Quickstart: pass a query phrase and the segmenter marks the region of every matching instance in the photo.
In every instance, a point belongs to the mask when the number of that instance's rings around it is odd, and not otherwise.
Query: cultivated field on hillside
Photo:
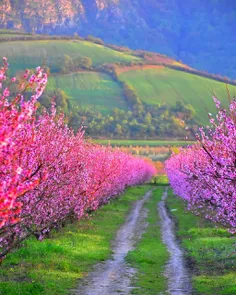
[[[74,74],[51,76],[49,80],[47,90],[52,91],[56,88],[62,89],[68,96],[72,103],[84,106],[92,105],[99,111],[103,113],[111,112],[112,108],[118,108],[126,110],[129,109],[123,97],[123,93],[122,89],[119,84],[114,81],[110,76],[104,73],[92,72],[79,72]]]
[[[100,45],[85,41],[73,40],[41,40],[39,41],[17,41],[1,43],[0,50],[0,56],[7,56],[10,63],[12,72],[24,69],[25,67],[32,68],[44,63],[50,67],[52,71],[57,71],[60,65],[60,61],[64,54],[65,54],[73,58],[81,56],[81,57],[85,56],[92,59],[94,65],[100,65],[106,63],[125,62],[138,61],[140,58],[124,53],[122,53]]]
[[[209,112],[213,113],[215,109],[212,97],[215,94],[221,101],[225,105],[227,105],[228,100],[226,88],[225,84],[214,80],[187,73],[162,67],[162,68],[147,69],[126,71],[119,76],[124,81],[125,81],[134,88],[142,101],[150,104],[165,103],[168,105],[174,105],[179,100],[183,101],[187,104],[191,104],[196,112],[196,118],[198,122],[204,124],[208,122],[207,113]],[[236,90],[236,86],[229,85],[230,91],[234,94]]]

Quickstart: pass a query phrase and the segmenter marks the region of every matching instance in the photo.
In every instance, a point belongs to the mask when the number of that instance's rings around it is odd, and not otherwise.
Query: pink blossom
[[[5,97],[9,97],[10,96],[10,92],[8,88],[5,88],[3,92],[3,96]]]
[[[26,101],[21,93],[8,100],[0,94],[0,229],[1,250],[0,258],[4,256],[20,242],[30,235],[34,235],[38,240],[42,240],[52,229],[60,227],[67,219],[80,218],[85,215],[91,210],[95,210],[124,191],[126,187],[143,183],[149,180],[155,172],[153,165],[144,160],[111,148],[97,145],[86,141],[84,137],[84,132],[82,128],[75,134],[64,122],[64,116],[56,114],[56,109],[53,103],[50,113],[46,111],[40,116],[36,116],[36,106],[37,100],[43,92],[47,83],[47,76],[40,67],[29,79],[28,72],[22,84],[27,88],[32,86],[32,97]],[[6,76],[8,65],[4,64],[2,75]]]
[[[166,163],[166,169],[172,188],[176,194],[188,201],[189,209],[193,210],[196,214],[202,213],[207,218],[218,223],[220,223],[229,228],[231,232],[236,232],[236,137],[236,100],[234,99],[230,102],[229,111],[220,107],[220,102],[214,98],[218,112],[216,119],[210,119],[211,126],[207,128],[199,128],[199,133],[197,136],[198,144],[181,151],[178,155],[173,155]]]

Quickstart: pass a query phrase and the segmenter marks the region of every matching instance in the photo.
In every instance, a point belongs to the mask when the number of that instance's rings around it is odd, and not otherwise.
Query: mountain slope
[[[3,0],[0,4],[0,27],[5,28],[23,29],[28,32],[59,34],[72,34],[76,32],[84,36],[90,34],[103,38],[107,42],[164,53],[181,60],[194,67],[214,73],[219,73],[236,78],[236,37],[235,33],[236,27],[236,2],[225,0],[203,0],[199,1],[193,0],[186,1],[180,0],[151,0],[147,1],[139,0],[39,0],[35,1],[25,0]]]
[[[27,68],[31,69],[41,64],[49,74],[49,80],[46,91],[39,101],[39,112],[42,106],[49,107],[53,97],[56,101],[57,106],[67,114],[68,124],[75,129],[82,125],[86,126],[86,132],[94,137],[145,139],[164,139],[168,138],[185,139],[186,131],[183,127],[183,119],[189,127],[197,128],[197,124],[205,124],[208,120],[207,112],[215,113],[212,97],[214,92],[219,98],[223,105],[227,106],[228,100],[224,79],[201,72],[195,70],[166,56],[147,52],[133,51],[128,49],[110,45],[109,47],[78,39],[61,37],[57,38],[46,36],[46,41],[40,36],[29,36],[41,40],[25,40],[25,34],[20,41],[1,42],[0,55],[7,57],[10,64],[10,75],[15,75],[20,83],[23,69]],[[236,90],[236,82],[230,81],[229,89],[234,96]]]
[[[72,104],[83,106],[90,106],[103,113],[111,113],[114,108],[123,110],[127,110],[129,105],[125,96],[122,82],[133,88],[140,100],[147,105],[165,104],[173,107],[178,101],[182,101],[186,105],[190,104],[196,112],[195,119],[198,124],[205,124],[207,121],[207,112],[214,112],[214,104],[212,100],[213,93],[218,96],[222,103],[226,106],[228,101],[225,83],[180,70],[190,69],[185,65],[177,62],[165,56],[159,55],[146,54],[144,58],[134,51],[121,52],[108,47],[81,40],[54,40],[43,40],[2,42],[0,48],[0,56],[5,56],[9,59],[11,75],[14,75],[26,68],[34,68],[39,65],[43,64],[50,67],[51,75],[47,89],[51,93],[57,89],[63,90]],[[68,69],[64,70],[65,56],[73,63],[77,58],[87,58],[91,60],[91,64],[88,68]],[[107,70],[106,65],[115,67],[116,77],[112,71]],[[236,91],[236,86],[229,85],[229,89],[233,95]],[[178,70],[168,68],[168,66],[178,66]],[[156,62],[164,65],[155,65]]]

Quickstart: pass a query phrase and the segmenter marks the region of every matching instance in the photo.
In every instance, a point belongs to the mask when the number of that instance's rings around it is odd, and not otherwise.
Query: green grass
[[[108,259],[111,255],[111,241],[115,236],[117,230],[121,225],[132,206],[133,202],[142,197],[146,191],[151,187],[148,186],[129,188],[122,197],[113,201],[92,214],[89,219],[82,220],[73,224],[69,224],[58,232],[53,233],[52,237],[39,242],[32,238],[25,241],[23,246],[13,253],[8,256],[3,262],[0,269],[0,295],[42,295],[59,295],[68,294],[70,289],[76,288],[79,279],[85,276],[95,263]]]
[[[58,68],[60,61],[64,54],[68,55],[73,58],[84,56],[91,58],[93,62],[93,65],[98,65],[106,63],[127,62],[139,60],[137,57],[124,53],[122,53],[100,45],[85,41],[55,40],[41,40],[39,41],[17,41],[1,43],[0,50],[0,56],[4,56],[8,57],[12,72],[21,71],[26,68],[33,68],[45,62],[53,71],[58,71]]]
[[[166,248],[163,244],[161,240],[161,231],[159,222],[159,218],[157,212],[157,204],[161,199],[164,188],[158,188],[153,192],[153,196],[148,200],[146,207],[149,210],[147,219],[148,225],[146,232],[143,235],[135,250],[131,251],[127,256],[127,260],[131,265],[137,269],[137,275],[134,284],[134,286],[138,288],[133,289],[132,294],[141,295],[155,295],[160,293],[163,294],[167,288],[167,284],[166,279],[164,276],[164,271],[165,265],[168,260],[168,253]]]
[[[113,108],[118,108],[126,110],[128,107],[125,101],[122,97],[122,90],[119,84],[114,81],[109,75],[101,73],[91,72],[78,72],[80,73],[73,74],[53,76],[50,77],[47,87],[47,90],[53,90],[56,88],[63,89],[69,97],[71,101],[82,106],[91,105],[103,113],[111,112]]]
[[[0,29],[0,35],[5,34],[12,35],[12,34],[20,36],[24,35],[28,35],[32,36],[30,34],[26,33],[13,30],[5,29]]]
[[[163,67],[164,68],[154,69],[149,68],[140,70],[131,70],[120,74],[120,79],[133,86],[142,101],[148,104],[165,103],[170,106],[175,105],[176,101],[180,100],[187,104],[192,105],[196,112],[196,119],[198,124],[208,124],[208,119],[207,112],[215,113],[215,108],[212,96],[214,92],[222,102],[224,106],[228,106],[228,99],[225,84],[211,79]],[[107,47],[86,41],[76,40],[33,40],[29,41],[22,41],[2,42],[0,48],[0,57],[5,55],[9,59],[11,75],[26,68],[33,68],[44,63],[51,68],[52,74],[59,71],[62,58],[65,54],[73,58],[84,56],[91,58],[94,66],[105,64],[120,63],[128,63],[141,60],[132,54],[117,51]],[[82,104],[89,102],[105,112],[114,108],[127,109],[125,99],[119,84],[111,80],[108,76],[102,75],[98,78],[99,74],[95,73],[89,77],[89,73],[55,77],[51,78],[52,83],[59,84],[63,90],[66,90],[73,99],[77,100],[79,96]],[[234,96],[236,86],[228,86]],[[0,37],[11,35],[6,32],[2,31]],[[79,82],[79,87],[73,82]],[[67,87],[67,81],[71,87]],[[66,80],[66,84],[61,80]]]
[[[154,179],[153,177],[152,183],[155,184],[163,186],[165,186],[169,185],[169,180],[167,176],[168,175],[160,175],[156,176]]]
[[[173,146],[184,146],[189,145],[195,143],[191,141],[182,141],[158,140],[112,140],[106,139],[102,140],[98,139],[99,140],[94,140],[100,144],[104,145],[108,145],[109,144],[113,146],[149,146],[154,147]]]
[[[192,105],[196,112],[196,118],[199,123],[203,124],[208,123],[208,118],[207,113],[209,112],[214,113],[215,107],[212,99],[213,91],[226,107],[228,103],[227,93],[225,84],[214,80],[179,71],[166,68],[161,68],[159,69],[149,69],[130,71],[121,74],[120,78],[130,84],[135,89],[141,100],[148,104],[165,103],[168,105],[174,105],[176,101],[181,100],[188,104]],[[233,96],[236,90],[236,86],[231,86],[230,84],[229,88],[232,92]]]
[[[0,39],[3,38],[18,38],[22,37],[22,38],[26,37],[30,37],[33,35],[26,35],[28,34],[20,35],[16,33],[17,34],[7,33],[1,33],[0,31]]]
[[[190,213],[185,211],[185,203],[171,194],[168,198],[168,206],[170,210],[175,209],[172,213],[177,223],[177,234],[182,244],[186,251],[190,266],[193,270],[193,287],[197,295],[236,295],[236,252],[235,250],[236,238],[223,228],[219,227],[207,220],[195,216]]]

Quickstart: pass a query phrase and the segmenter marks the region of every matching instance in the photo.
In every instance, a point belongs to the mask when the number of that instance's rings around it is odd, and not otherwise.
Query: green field
[[[222,101],[223,106],[228,106],[228,100],[226,86],[224,83],[192,74],[164,67],[155,68],[151,65],[140,67],[128,68],[130,62],[138,62],[145,61],[131,54],[117,51],[110,48],[87,41],[75,40],[33,40],[31,41],[16,41],[0,43],[0,56],[4,56],[8,57],[10,65],[10,71],[12,75],[18,71],[22,71],[26,68],[34,68],[39,65],[44,64],[50,67],[53,75],[50,77],[47,89],[52,91],[58,88],[65,91],[71,101],[79,105],[89,106],[104,114],[111,113],[114,108],[128,110],[127,99],[122,88],[122,83],[120,83],[107,74],[95,72],[81,72],[64,75],[56,75],[62,68],[62,60],[64,55],[68,55],[72,58],[81,57],[87,57],[93,60],[93,66],[118,63],[127,63],[125,71],[119,75],[119,80],[124,81],[135,89],[140,99],[148,105],[153,105],[159,103],[166,103],[167,107],[175,106],[176,101],[181,101],[192,106],[196,114],[194,119],[198,124],[203,125],[208,124],[208,118],[207,113],[215,114],[215,106],[212,99],[213,93]],[[236,91],[236,86],[228,85],[233,97]],[[18,36],[14,34],[10,35],[7,31],[1,31],[0,36]],[[150,142],[148,145],[155,146],[159,146],[163,144]],[[130,143],[121,144],[116,142],[113,144],[126,145],[130,145]],[[147,142],[138,144],[139,145],[147,145]],[[169,143],[164,143],[164,145],[169,145]],[[178,146],[183,144],[176,143]]]
[[[142,101],[149,104],[164,103],[168,105],[174,105],[176,101],[180,100],[185,102],[187,104],[191,104],[194,108],[196,112],[196,118],[199,123],[204,124],[208,122],[208,118],[207,113],[209,112],[214,113],[215,107],[212,99],[213,91],[226,107],[228,101],[225,83],[187,73],[166,68],[161,68],[158,69],[131,70],[121,74],[120,78],[130,84],[136,91]],[[236,86],[228,85],[233,95],[236,90]]]
[[[193,144],[195,142],[189,141],[176,141],[162,140],[164,141],[156,140],[113,140],[106,139],[100,140],[101,139],[97,140],[94,140],[98,143],[103,145],[107,145],[109,144],[113,146],[149,146],[154,147],[173,146],[184,146]]]
[[[1,33],[0,34],[0,39],[3,38],[18,38],[22,36],[23,37],[30,37],[33,35],[26,35],[28,34],[20,35],[16,33],[16,34]]]
[[[71,102],[82,106],[93,105],[96,109],[103,113],[106,113],[110,111],[114,108],[127,109],[128,107],[123,98],[122,90],[119,84],[112,80],[110,76],[106,74],[94,72],[79,72],[74,74],[51,76],[48,83],[47,88],[48,91],[52,91],[56,88],[62,89],[68,96]]]
[[[0,29],[0,36],[4,34],[10,35],[25,36],[25,35],[28,36],[32,36],[32,34],[30,34],[26,33],[13,30],[7,29]]]
[[[85,41],[71,40],[41,40],[39,41],[23,41],[3,42],[0,46],[0,56],[4,56],[8,57],[11,67],[11,71],[15,72],[26,68],[33,68],[45,62],[53,71],[58,71],[60,62],[60,60],[65,54],[73,58],[85,56],[92,59],[94,65],[100,65],[105,63],[128,62],[140,60],[136,57],[125,53],[122,53],[100,45]]]

